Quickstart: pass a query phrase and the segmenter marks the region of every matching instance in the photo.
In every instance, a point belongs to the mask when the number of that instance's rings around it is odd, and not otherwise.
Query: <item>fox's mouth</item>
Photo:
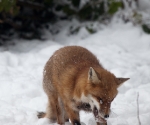
[[[106,123],[106,120],[100,116],[98,114],[98,109],[95,107],[94,106],[93,113],[95,117],[96,122],[105,123]]]
[[[96,119],[98,116],[98,111],[96,107],[94,107],[93,112]]]

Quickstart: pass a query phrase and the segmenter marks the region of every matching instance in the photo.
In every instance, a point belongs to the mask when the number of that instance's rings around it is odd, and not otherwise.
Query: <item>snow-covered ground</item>
[[[42,72],[44,65],[48,59],[53,53],[56,50],[66,45],[79,45],[85,47],[91,51],[97,56],[104,67],[119,77],[128,77],[131,79],[119,88],[119,93],[113,102],[111,107],[112,111],[111,116],[108,120],[108,125],[138,125],[137,112],[137,96],[139,92],[139,114],[140,120],[142,125],[150,125],[150,36],[144,33],[140,27],[136,27],[129,23],[128,24],[124,24],[120,22],[114,22],[107,26],[103,26],[96,34],[91,35],[84,29],[86,28],[81,28],[80,32],[76,35],[68,35],[67,30],[65,30],[57,35],[50,37],[54,40],[48,40],[44,42],[39,41],[35,41],[15,42],[18,43],[14,46],[2,47],[0,49],[0,125],[53,125],[48,123],[48,119],[38,119],[36,116],[37,111],[45,111],[47,100],[47,98],[42,88]],[[81,121],[88,125],[95,125],[94,119],[92,114],[81,112]]]

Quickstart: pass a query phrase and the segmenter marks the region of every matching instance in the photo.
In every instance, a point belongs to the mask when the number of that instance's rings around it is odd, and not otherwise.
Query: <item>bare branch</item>
[[[137,117],[139,125],[141,125],[139,114],[139,99],[138,101],[139,97],[139,91],[137,94]]]

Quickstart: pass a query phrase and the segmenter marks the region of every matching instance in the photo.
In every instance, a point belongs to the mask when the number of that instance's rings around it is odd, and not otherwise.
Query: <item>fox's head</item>
[[[85,100],[90,103],[91,109],[95,117],[98,121],[98,122],[102,122],[105,120],[102,120],[109,117],[110,110],[110,107],[112,102],[116,96],[118,92],[117,88],[123,83],[129,79],[130,78],[117,78],[111,73],[107,71],[108,70],[93,68],[91,66],[88,72],[88,75],[87,84],[85,88],[84,95],[82,95],[82,99]]]

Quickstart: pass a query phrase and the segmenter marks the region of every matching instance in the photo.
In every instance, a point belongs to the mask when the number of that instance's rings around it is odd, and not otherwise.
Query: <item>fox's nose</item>
[[[109,115],[105,115],[104,118],[109,118]]]

